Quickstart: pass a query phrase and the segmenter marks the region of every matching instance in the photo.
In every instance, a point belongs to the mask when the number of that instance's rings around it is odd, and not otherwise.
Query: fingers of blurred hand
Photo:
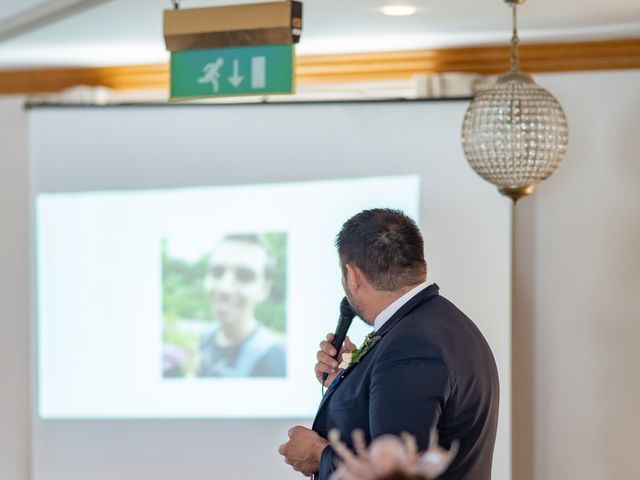
[[[317,363],[315,367],[315,374],[318,381],[325,386],[330,385],[337,373],[337,369],[333,369],[325,365],[326,364]],[[326,375],[326,379],[322,378]]]
[[[336,358],[336,350],[330,342],[336,337],[333,333],[328,333],[325,340],[320,343],[320,349],[317,353],[317,362],[315,366],[315,374],[318,381],[326,386],[332,382],[336,375],[339,362]],[[323,377],[326,373],[327,377],[324,383],[323,382]]]
[[[315,372],[317,377],[319,378],[324,374],[331,375],[337,372],[337,364],[336,362],[335,367],[325,363],[319,361],[315,366]]]
[[[336,350],[330,342],[330,341],[325,340],[320,343],[320,349],[325,352],[329,355],[331,356],[335,356],[336,352]]]
[[[338,361],[331,355],[321,350],[319,351],[318,351],[316,356],[319,364],[320,363],[321,363],[326,365],[331,368],[334,368],[338,366]]]

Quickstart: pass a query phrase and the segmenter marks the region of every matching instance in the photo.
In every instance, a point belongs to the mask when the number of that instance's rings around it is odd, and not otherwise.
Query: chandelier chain
[[[519,72],[520,61],[518,48],[520,41],[518,34],[517,23],[517,3],[512,3],[511,5],[512,9],[513,27],[511,51],[511,68],[512,72]]]

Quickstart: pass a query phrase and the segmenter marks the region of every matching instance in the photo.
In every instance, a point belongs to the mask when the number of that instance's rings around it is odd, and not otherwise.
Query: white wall
[[[557,173],[541,186],[537,194],[517,205],[515,258],[513,355],[514,405],[514,478],[518,480],[615,479],[640,479],[640,255],[640,71],[536,76],[538,82],[554,93],[565,107],[570,127],[570,147],[565,163]]]
[[[22,108],[23,98],[0,97],[0,295],[0,480],[25,480],[29,478],[30,466],[30,334],[28,308],[28,277],[27,190],[28,180],[26,115]]]

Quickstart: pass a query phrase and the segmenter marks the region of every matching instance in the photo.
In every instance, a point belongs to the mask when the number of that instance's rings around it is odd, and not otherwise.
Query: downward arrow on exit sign
[[[227,78],[234,88],[237,88],[243,80],[245,78],[239,75],[239,60],[234,60],[233,63],[233,74],[231,77]]]

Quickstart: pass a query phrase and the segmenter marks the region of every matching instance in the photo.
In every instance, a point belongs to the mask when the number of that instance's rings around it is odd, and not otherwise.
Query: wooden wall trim
[[[504,72],[509,68],[508,60],[509,45],[499,45],[372,53],[301,56],[296,58],[296,77],[299,85],[385,80],[397,80],[408,79],[415,75],[454,72],[493,74]],[[86,68],[49,68],[14,70],[0,70],[0,94],[23,94],[57,92],[77,85],[102,86],[118,90],[151,89],[168,89],[168,68],[166,64]],[[526,44],[521,46],[521,65],[523,70],[532,73],[608,70],[640,69],[640,37],[613,40],[560,43]]]

